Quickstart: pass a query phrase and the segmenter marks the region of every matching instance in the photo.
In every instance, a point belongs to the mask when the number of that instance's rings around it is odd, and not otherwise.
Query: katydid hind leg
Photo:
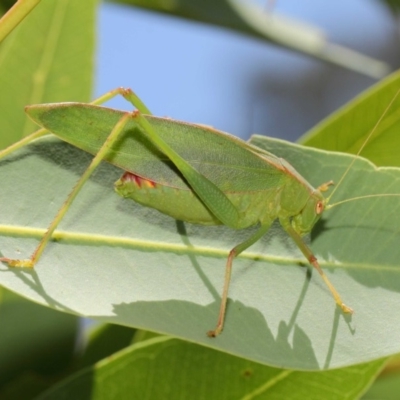
[[[231,277],[232,265],[234,258],[256,242],[266,233],[272,224],[272,220],[267,222],[264,222],[254,234],[244,242],[234,247],[229,253],[227,261],[225,270],[224,285],[222,294],[221,298],[220,307],[217,324],[214,330],[207,331],[207,335],[210,337],[216,337],[222,332],[224,325],[228,295],[230,281]]]
[[[225,194],[212,182],[196,170],[160,137],[143,115],[144,114],[151,115],[151,112],[138,96],[130,89],[122,89],[121,87],[120,92],[126,100],[130,102],[138,110],[132,114],[137,122],[155,145],[171,160],[187,180],[195,192],[214,215],[224,224],[232,228],[236,228],[240,217],[236,208]]]
[[[196,192],[218,219],[226,225],[235,228],[239,217],[237,210],[224,193],[214,184],[203,176],[159,137],[152,127],[142,115],[142,113],[151,113],[137,96],[130,89],[118,88],[107,93],[96,100],[92,104],[100,104],[118,95],[122,95],[135,106],[138,110],[128,114],[134,118],[154,143],[162,151],[178,166],[178,168],[188,180]],[[54,230],[61,220],[66,211],[79,191],[81,186],[92,172],[92,164],[89,168],[90,172],[86,171],[84,179],[77,184],[78,188],[74,189],[51,224],[47,232],[40,243],[39,246],[29,260],[13,260],[5,257],[0,259],[0,261],[7,262],[10,266],[19,267],[33,267],[39,258],[48,241],[49,241]],[[96,160],[102,161],[95,156]]]
[[[125,113],[114,127],[109,136],[92,161],[73,189],[53,220],[52,221],[45,234],[42,238],[38,246],[35,250],[30,259],[10,259],[5,257],[0,258],[0,262],[6,262],[12,267],[33,268],[41,256],[44,250],[51,238],[53,233],[66,213],[82,187],[103,159],[106,154],[118,138],[131,115],[131,113]]]
[[[344,304],[339,294],[326,275],[323,271],[318,262],[317,259],[311,250],[304,242],[300,235],[293,229],[291,225],[290,220],[280,219],[280,222],[285,231],[290,235],[298,247],[302,252],[309,262],[318,272],[325,283],[329,289],[337,305],[341,308],[344,313],[351,314],[353,313],[353,309]]]
[[[130,88],[124,89],[120,88],[122,89],[121,93],[124,98],[134,106],[137,110],[143,114],[152,115],[152,113],[142,101]]]
[[[0,258],[0,262],[6,262],[12,267],[32,268],[40,257],[43,250],[46,246],[51,237],[52,234],[75,197],[81,187],[91,174],[101,160],[97,162],[94,158],[92,162],[85,174],[90,170],[86,179],[82,176],[61,208],[52,222],[35,251],[29,259],[23,260],[12,259],[5,257]],[[24,146],[36,139],[49,133],[49,131],[45,129],[40,129],[25,138],[1,151],[0,152],[0,158],[4,157]],[[90,104],[99,105],[119,95],[126,97],[127,93],[132,93],[131,90],[120,87],[110,91],[92,101]],[[93,161],[96,165],[92,169]],[[81,185],[81,180],[83,180]]]

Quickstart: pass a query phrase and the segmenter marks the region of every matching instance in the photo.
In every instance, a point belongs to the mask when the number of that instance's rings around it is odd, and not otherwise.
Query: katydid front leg
[[[232,265],[233,259],[264,236],[272,224],[273,221],[265,221],[258,231],[246,241],[237,246],[230,251],[226,265],[225,274],[224,285],[220,308],[217,325],[215,329],[206,333],[210,337],[216,337],[222,332],[225,318],[228,293],[231,276]],[[293,228],[289,219],[280,219],[280,223],[287,233],[290,235],[309,262],[319,273],[331,292],[337,305],[341,308],[343,312],[352,314],[353,310],[344,304],[340,296],[321,268],[316,258],[312,252],[304,242],[301,237]],[[332,184],[328,181],[328,185]]]
[[[312,252],[310,248],[305,244],[301,237],[293,228],[289,219],[280,219],[280,223],[286,232],[290,235],[309,262],[318,272],[322,278],[332,294],[337,305],[341,308],[343,312],[351,314],[353,313],[353,309],[344,304],[340,296],[321,268],[315,256]]]

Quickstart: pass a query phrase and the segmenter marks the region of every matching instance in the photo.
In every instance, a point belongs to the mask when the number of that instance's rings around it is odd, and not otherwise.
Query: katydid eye
[[[324,209],[324,205],[322,201],[318,201],[316,204],[316,208],[315,210],[317,215],[321,214],[322,213]]]

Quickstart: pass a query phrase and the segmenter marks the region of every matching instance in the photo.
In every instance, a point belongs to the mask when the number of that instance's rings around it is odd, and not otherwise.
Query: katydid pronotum
[[[230,250],[226,264],[224,285],[217,325],[207,336],[214,337],[220,334],[223,328],[233,259],[261,238],[276,219],[293,240],[313,267],[317,270],[331,292],[336,303],[344,313],[353,313],[352,309],[345,304],[322,270],[312,251],[303,241],[302,236],[310,232],[327,207],[331,196],[326,199],[322,194],[333,182],[327,182],[314,189],[290,164],[274,155],[214,129],[151,116],[150,111],[131,90],[120,88],[107,94],[91,104],[75,103],[61,103],[29,106],[26,110],[29,116],[44,128],[25,139],[23,143],[43,135],[49,131],[68,143],[95,155],[91,163],[76,185],[52,222],[30,259],[15,260],[4,257],[0,260],[12,267],[32,268],[39,260],[54,231],[83,185],[101,161],[105,160],[127,171],[116,183],[115,188],[118,193],[139,203],[156,209],[178,220],[205,225],[216,225],[223,224],[234,229],[242,229],[258,224],[259,228],[252,236]],[[125,112],[97,106],[117,94],[121,94],[137,108],[132,112]],[[202,144],[207,144],[207,151],[198,150]],[[21,146],[21,141],[10,149]]]

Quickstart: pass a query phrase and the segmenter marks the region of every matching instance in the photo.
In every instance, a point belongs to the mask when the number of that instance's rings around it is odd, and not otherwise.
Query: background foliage
[[[3,289],[0,308],[1,324],[0,348],[1,398],[132,398],[136,393],[143,398],[309,398],[359,398],[389,360],[385,357],[399,352],[397,338],[391,333],[398,331],[396,265],[391,259],[372,261],[365,273],[355,269],[350,275],[338,269],[332,275],[339,290],[358,302],[360,316],[356,326],[325,310],[333,310],[332,301],[314,275],[311,280],[296,263],[299,257],[274,230],[265,249],[265,242],[251,251],[248,260],[261,259],[266,263],[276,255],[296,264],[294,268],[261,268],[258,262],[246,277],[246,257],[238,261],[236,285],[228,317],[233,323],[218,340],[210,344],[204,333],[214,321],[223,262],[221,254],[214,258],[189,259],[191,265],[181,265],[179,252],[165,258],[162,252],[140,251],[137,268],[122,265],[115,269],[109,266],[120,256],[100,244],[87,246],[78,243],[67,248],[68,255],[62,253],[62,245],[54,246],[47,261],[33,273],[1,269],[0,283],[28,298],[51,307],[45,308]],[[89,101],[92,96],[96,1],[60,0],[56,2],[44,0],[0,47],[0,74],[2,81],[0,124],[2,147],[6,146],[32,131],[33,125],[21,112],[26,104],[68,100]],[[88,157],[51,138],[21,150],[1,163],[2,224],[15,223],[14,216],[23,219],[16,226],[45,228],[69,190]],[[381,75],[387,66],[357,54],[345,58],[340,52],[322,51],[327,44],[318,31],[282,18],[264,30],[252,12],[235,1],[202,2],[178,1],[172,10],[161,1],[135,4],[226,27],[372,75]],[[65,226],[67,230],[75,227],[88,205],[94,208],[83,223],[84,231],[113,234],[113,229],[143,232],[161,248],[170,244],[173,232],[185,246],[201,247],[211,235],[214,242],[220,237],[229,245],[243,235],[222,229],[216,231],[177,226],[175,222],[133,205],[127,206],[136,216],[122,229],[115,220],[119,216],[103,212],[114,208],[120,200],[112,192],[111,183],[118,171],[104,165],[89,186]],[[302,142],[326,149],[355,152],[397,90],[399,77],[395,74],[383,84],[349,105],[304,136]],[[363,154],[382,166],[397,166],[398,106],[394,106]],[[331,179],[345,167],[347,159],[310,150],[283,145],[287,158],[312,180],[326,179],[307,175],[322,165]],[[1,237],[1,253],[17,248],[24,254],[34,248],[37,239],[19,237],[37,236],[37,232],[19,233]],[[80,330],[77,315],[90,315],[101,322],[83,343],[74,340]],[[396,390],[396,374],[388,372],[365,397],[385,393],[388,399]],[[269,337],[257,335],[257,328],[263,320],[256,311],[258,306],[261,313],[272,312],[266,320],[276,322]],[[393,203],[374,204],[374,216],[384,225]],[[320,234],[313,237],[312,247],[336,249],[332,237]],[[375,238],[373,246],[380,249],[399,233],[385,224],[388,235]],[[117,325],[109,325],[106,321],[173,334],[189,342]],[[390,170],[390,192],[397,181],[397,170]],[[265,359],[257,352],[256,341],[265,347]],[[310,332],[316,329],[315,335],[325,340],[309,340]],[[397,371],[394,359],[387,371]],[[23,196],[26,187],[31,187],[34,179],[36,186]],[[193,315],[194,325],[184,324]],[[157,303],[146,302],[156,294]],[[349,354],[347,346],[360,349]],[[360,217],[348,210],[344,217],[352,216]],[[281,143],[272,141],[277,152]],[[394,324],[392,329],[387,329],[387,320]],[[221,352],[196,343],[225,350]],[[378,236],[383,232],[373,223]],[[100,259],[106,265],[98,270]],[[254,310],[247,307],[261,302]],[[268,142],[255,139],[260,146]],[[328,256],[324,265],[330,269]],[[205,296],[199,292],[206,285]],[[370,335],[361,336],[364,328]],[[396,254],[386,250],[389,258]],[[122,259],[135,259],[125,254]],[[132,285],[132,272],[137,286]],[[291,161],[290,152],[297,153]]]

